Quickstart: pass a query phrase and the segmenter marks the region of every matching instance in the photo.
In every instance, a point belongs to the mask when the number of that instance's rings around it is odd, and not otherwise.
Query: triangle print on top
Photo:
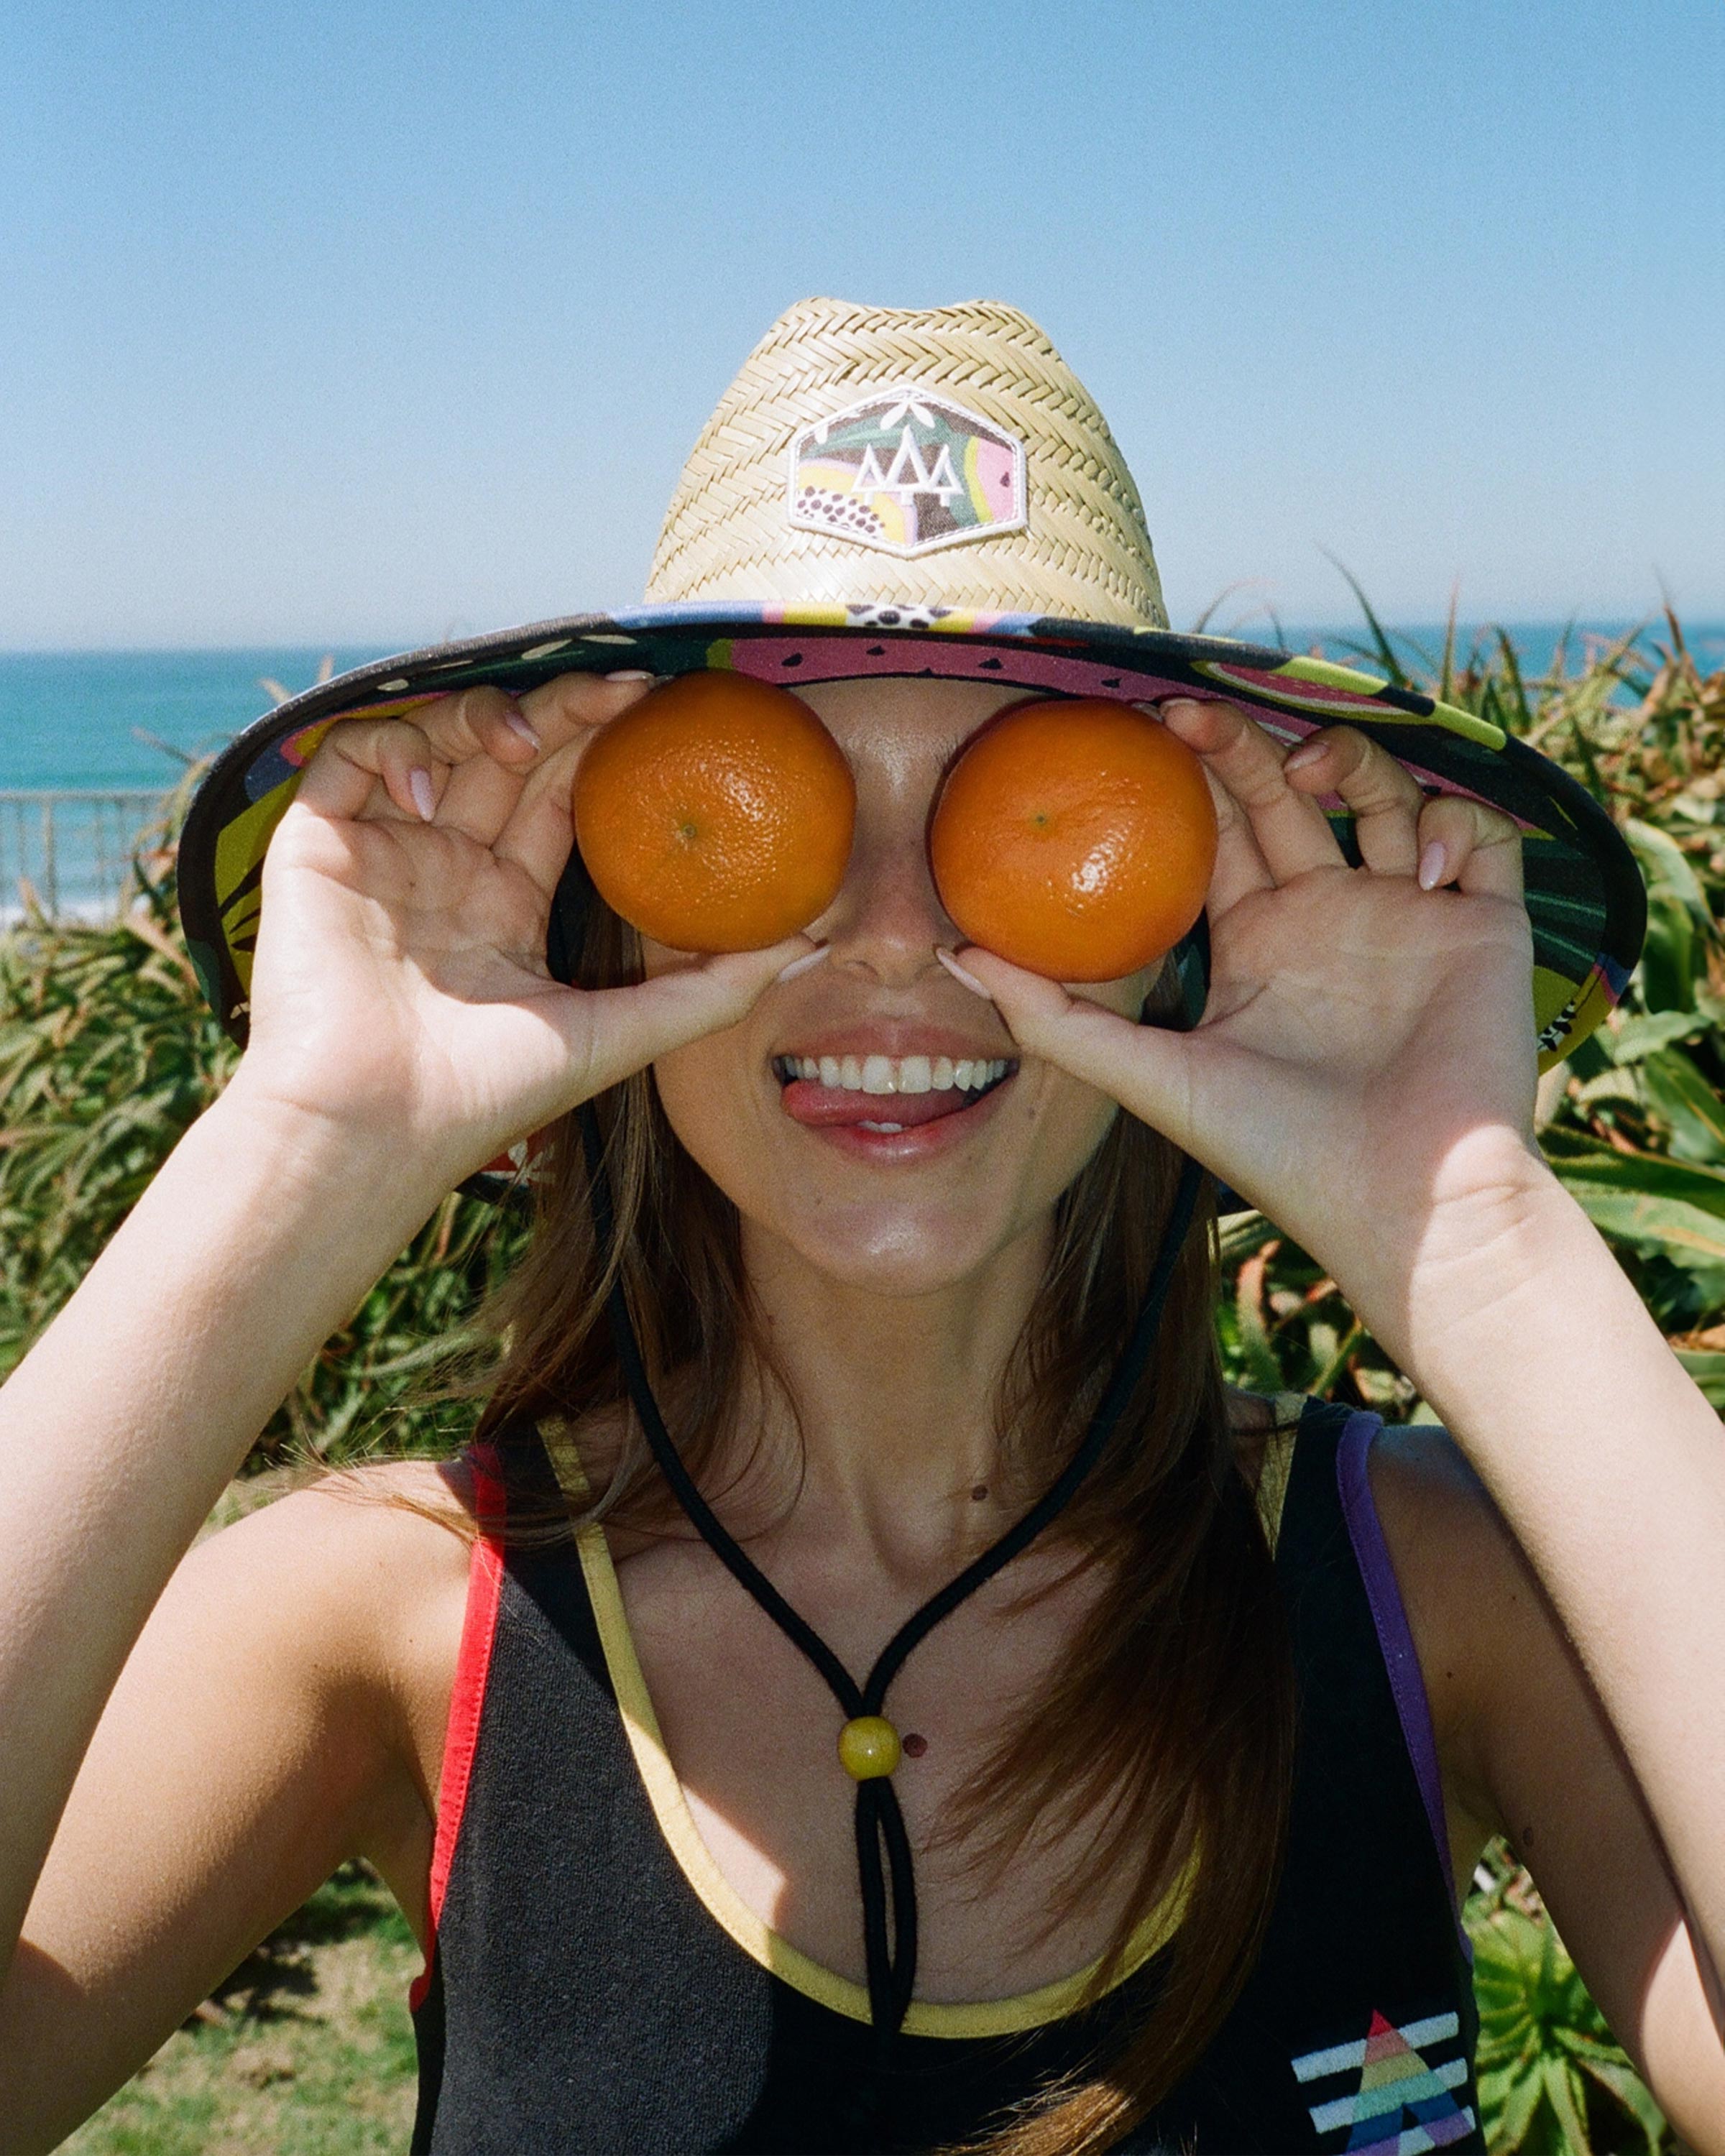
[[[1460,2055],[1435,2063],[1425,2055],[1455,2047],[1459,2039],[1459,2019],[1454,2011],[1398,2026],[1374,2010],[1366,2037],[1305,2054],[1291,2061],[1295,2077],[1303,2084],[1331,2085],[1313,2089],[1321,2099],[1308,2106],[1314,2128],[1329,2148],[1349,2156],[1417,2156],[1459,2143],[1476,2130],[1472,2107],[1458,2103],[1451,2092],[1466,2085],[1467,2060]]]

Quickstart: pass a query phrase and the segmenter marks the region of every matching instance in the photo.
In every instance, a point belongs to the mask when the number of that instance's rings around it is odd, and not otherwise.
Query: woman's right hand
[[[590,993],[553,982],[545,960],[549,905],[572,844],[572,786],[585,742],[649,690],[649,681],[565,675],[515,701],[492,687],[454,693],[401,717],[338,721],[319,747],[268,850],[251,999],[250,1042],[234,1086],[244,1095],[372,1137],[388,1132],[448,1188],[531,1132],[674,1048],[738,1021],[785,965],[814,947],[801,936],[765,951],[695,958],[642,984]]]

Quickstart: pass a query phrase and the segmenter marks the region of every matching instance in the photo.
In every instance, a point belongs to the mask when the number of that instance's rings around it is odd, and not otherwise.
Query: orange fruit
[[[683,675],[656,689],[598,732],[581,757],[572,793],[576,842],[598,894],[624,919],[655,941],[686,951],[716,952],[764,948],[803,929],[829,906],[839,889],[850,852],[856,797],[850,769],[837,744],[808,705],[789,692],[735,673],[706,671]]]
[[[1214,808],[1199,759],[1158,721],[1128,706],[1101,699],[1035,700],[1012,706],[984,726],[948,771],[931,821],[929,846],[934,878],[946,910],[969,941],[1047,978],[1076,983],[1120,978],[1170,950],[1194,924],[1204,906],[1218,843]]]

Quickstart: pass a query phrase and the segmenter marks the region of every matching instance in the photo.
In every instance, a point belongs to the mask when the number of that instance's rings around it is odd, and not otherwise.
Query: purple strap
[[[1370,1486],[1368,1464],[1371,1444],[1382,1426],[1381,1418],[1361,1409],[1351,1414],[1337,1447],[1337,1470],[1340,1501],[1394,1697],[1404,1741],[1415,1774],[1441,1870],[1465,1948],[1471,1960],[1471,1944],[1461,1926],[1438,1758],[1423,1675]]]

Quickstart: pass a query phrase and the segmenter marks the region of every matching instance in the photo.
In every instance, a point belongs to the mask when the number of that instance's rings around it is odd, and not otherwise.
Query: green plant
[[[162,831],[138,855],[136,902],[116,921],[52,923],[38,915],[0,937],[0,1374],[10,1368],[69,1296],[186,1128],[215,1097],[236,1060],[200,993],[177,923],[171,834]],[[471,1419],[471,1404],[437,1388],[473,1349],[470,1315],[517,1248],[523,1229],[513,1217],[460,1195],[449,1197],[346,1323],[319,1352],[260,1439],[251,1464],[270,1465],[291,1456],[343,1460],[388,1434],[392,1450],[443,1451],[459,1443]]]

